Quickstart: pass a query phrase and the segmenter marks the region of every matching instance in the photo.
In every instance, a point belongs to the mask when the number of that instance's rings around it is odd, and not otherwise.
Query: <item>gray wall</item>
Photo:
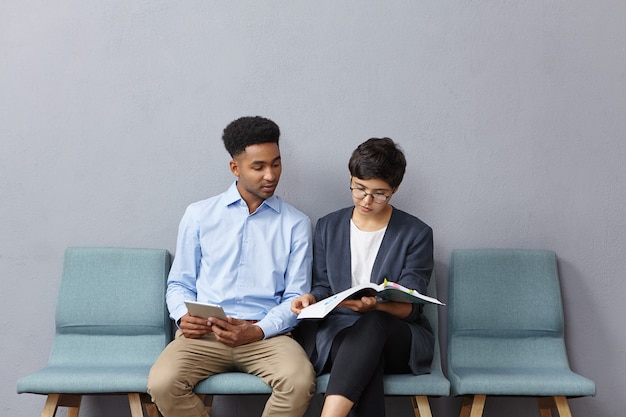
[[[40,415],[44,397],[15,393],[16,379],[45,365],[53,336],[55,300],[64,249],[73,244],[174,248],[177,224],[187,204],[223,191],[233,179],[227,168],[228,157],[220,142],[221,129],[237,116],[260,114],[274,119],[282,126],[284,170],[279,193],[315,219],[349,203],[347,160],[355,145],[372,136],[391,136],[404,147],[409,161],[408,173],[393,203],[417,215],[434,228],[439,293],[446,299],[449,256],[453,248],[482,247],[548,248],[558,253],[566,315],[566,333],[572,368],[597,382],[598,397],[571,400],[574,416],[623,416],[626,358],[625,312],[626,156],[626,7],[624,1],[317,1],[186,1],[32,1],[0,1],[0,269],[5,335],[0,340],[0,415],[21,417]],[[485,417],[535,415],[536,404],[529,399],[488,400]],[[83,416],[130,415],[123,397],[85,399]],[[217,398],[215,416],[254,415],[264,398],[243,403]],[[458,399],[433,399],[434,415],[451,416],[457,412]],[[397,416],[411,416],[408,399],[391,399],[389,406]]]

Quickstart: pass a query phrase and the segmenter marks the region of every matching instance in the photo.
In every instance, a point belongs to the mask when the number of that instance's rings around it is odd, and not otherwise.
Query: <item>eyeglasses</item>
[[[381,192],[368,193],[362,188],[358,188],[350,187],[351,192],[353,197],[359,200],[365,199],[367,196],[371,196],[376,204],[381,204],[387,201],[391,197]]]

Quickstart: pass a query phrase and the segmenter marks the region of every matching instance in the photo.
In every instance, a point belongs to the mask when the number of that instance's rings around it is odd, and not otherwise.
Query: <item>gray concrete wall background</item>
[[[372,136],[391,136],[404,147],[410,167],[393,204],[420,217],[434,228],[439,293],[445,298],[450,251],[461,247],[513,247],[553,249],[559,257],[569,354],[573,368],[598,383],[598,397],[571,400],[573,415],[622,416],[626,337],[622,331],[625,258],[626,98],[626,6],[621,1],[435,2],[382,1],[262,2],[48,2],[0,2],[0,177],[0,269],[6,334],[0,343],[0,415],[23,417],[41,414],[43,397],[15,394],[16,379],[45,365],[53,336],[55,299],[64,248],[75,244],[174,248],[177,225],[186,205],[222,191],[233,181],[219,137],[224,126],[238,116],[259,114],[275,119],[281,127],[284,168],[279,193],[315,220],[326,213],[349,204],[347,160],[355,145]],[[536,404],[530,399],[488,400],[485,417],[535,414]],[[123,398],[87,398],[82,416],[129,415]],[[254,414],[264,399],[255,398],[244,404],[218,398],[214,417]],[[433,399],[434,415],[455,415],[458,405],[456,398]],[[389,400],[394,415],[411,415],[407,399]]]

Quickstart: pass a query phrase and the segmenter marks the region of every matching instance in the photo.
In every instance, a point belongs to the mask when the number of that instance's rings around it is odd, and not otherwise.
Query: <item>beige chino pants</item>
[[[236,370],[258,376],[272,388],[273,392],[267,402],[262,417],[299,417],[303,415],[315,390],[315,372],[306,354],[300,345],[288,335],[281,335],[233,348],[227,346],[216,340],[213,333],[197,340],[186,338],[179,329],[175,339],[163,351],[151,369],[148,380],[148,392],[164,417],[208,417],[204,404],[193,391],[196,384],[210,375]]]

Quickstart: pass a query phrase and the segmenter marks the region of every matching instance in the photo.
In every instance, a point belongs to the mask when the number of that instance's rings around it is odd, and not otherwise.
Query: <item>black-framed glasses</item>
[[[381,204],[386,202],[390,197],[390,196],[383,193],[382,192],[368,193],[362,188],[350,187],[351,192],[353,197],[359,200],[366,198],[366,196],[371,196],[374,202],[374,203]]]

